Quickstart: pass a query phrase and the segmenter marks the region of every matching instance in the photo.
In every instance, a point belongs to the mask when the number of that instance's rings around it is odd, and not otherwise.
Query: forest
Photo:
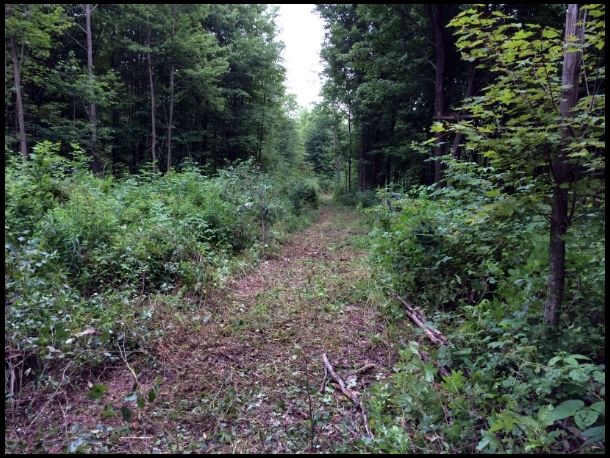
[[[323,25],[319,100],[304,107],[290,90],[277,4],[6,4],[5,23],[5,453],[605,453],[605,5],[597,4],[320,4],[310,6]]]

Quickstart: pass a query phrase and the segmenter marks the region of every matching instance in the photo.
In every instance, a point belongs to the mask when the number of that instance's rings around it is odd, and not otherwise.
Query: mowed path
[[[135,379],[125,364],[96,378],[109,388],[99,404],[87,399],[85,389],[66,395],[62,412],[50,407],[45,442],[53,445],[49,451],[64,452],[67,444],[80,445],[90,452],[234,452],[241,453],[328,452],[364,436],[362,419],[357,409],[329,382],[324,392],[320,391],[324,373],[321,356],[324,352],[351,388],[365,398],[367,386],[390,373],[395,357],[393,347],[387,343],[385,324],[376,305],[368,302],[363,285],[371,277],[366,260],[366,227],[358,211],[325,204],[314,224],[293,236],[274,257],[264,260],[247,275],[234,279],[209,302],[194,311],[173,316],[166,308],[156,311],[156,323],[164,332],[147,356],[128,360],[138,378],[139,390],[145,395],[158,382],[158,395],[143,407],[126,400]],[[121,406],[128,406],[134,417],[126,422],[121,417]],[[374,368],[356,375],[351,372],[372,362]],[[54,428],[58,429],[55,443],[47,432]]]

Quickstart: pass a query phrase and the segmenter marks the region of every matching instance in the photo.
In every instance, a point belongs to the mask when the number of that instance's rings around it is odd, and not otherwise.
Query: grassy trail
[[[225,288],[197,310],[179,314],[164,309],[157,311],[156,325],[165,330],[147,357],[136,358],[91,381],[105,383],[108,390],[100,403],[88,400],[86,388],[67,395],[61,409],[49,408],[48,420],[38,425],[46,431],[45,443],[55,444],[49,451],[64,452],[68,444],[78,444],[81,439],[86,450],[118,452],[309,452],[331,451],[364,435],[362,419],[354,406],[329,382],[324,392],[320,392],[323,375],[322,353],[326,353],[335,368],[353,389],[364,397],[368,385],[388,373],[395,359],[394,350],[388,342],[386,326],[375,305],[367,302],[362,285],[371,275],[366,262],[366,226],[359,212],[324,203],[315,223],[292,237],[275,256],[265,259],[247,275],[232,279]],[[142,408],[127,403],[134,417],[126,422],[121,417],[121,410],[135,380],[131,368],[137,375],[140,392],[147,393],[157,381],[159,388],[157,397]],[[353,376],[349,372],[370,363],[376,365],[372,370]]]

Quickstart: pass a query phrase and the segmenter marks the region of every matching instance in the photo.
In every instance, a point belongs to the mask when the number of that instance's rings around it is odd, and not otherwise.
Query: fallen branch
[[[405,308],[406,313],[411,320],[419,327],[422,329],[432,342],[438,345],[447,345],[448,341],[444,335],[434,328],[430,327],[425,324],[426,320],[424,316],[411,305],[401,297],[395,292],[392,292],[392,294],[396,299],[400,301]]]
[[[368,363],[362,367],[351,371],[350,373],[353,375],[357,375],[368,371],[374,368],[376,364],[372,363]]]
[[[121,439],[119,440],[134,440],[132,439],[139,440],[150,440],[156,438],[153,436],[124,436],[119,438]]]
[[[369,427],[368,420],[365,409],[355,392],[346,388],[345,383],[341,378],[341,377],[337,375],[329,361],[325,353],[322,356],[322,357],[326,371],[335,381],[339,386],[343,394],[347,397],[358,407],[361,412],[363,419],[365,430],[367,434],[371,439],[374,437]]]
[[[392,295],[401,302],[405,309],[407,315],[415,324],[421,328],[433,343],[439,346],[448,345],[448,340],[441,332],[434,328],[430,327],[425,324],[426,320],[422,313],[417,310],[394,291],[392,291]],[[449,376],[449,371],[439,363],[432,360],[428,354],[425,351],[419,350],[420,356],[424,362],[432,362],[438,369],[440,376]]]

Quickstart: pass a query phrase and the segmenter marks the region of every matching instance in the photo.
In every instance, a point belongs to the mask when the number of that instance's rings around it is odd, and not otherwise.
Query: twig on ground
[[[337,375],[329,361],[325,353],[323,353],[322,358],[325,366],[327,370],[330,375],[340,387],[342,393],[352,401],[358,408],[362,414],[365,430],[367,434],[371,439],[374,437],[370,429],[367,416],[366,411],[363,405],[356,394],[353,391],[346,388],[345,383],[341,378],[341,377]]]
[[[326,367],[324,364],[324,375],[322,383],[320,389],[320,393],[322,393],[325,391],[328,374],[328,372]]]
[[[395,292],[393,290],[392,295],[403,305],[408,316],[417,326],[421,328],[432,342],[438,345],[447,345],[448,341],[444,335],[440,331],[425,324],[426,320],[425,317],[410,304]]]
[[[359,368],[351,371],[352,376],[353,375],[357,375],[368,371],[376,367],[374,363],[369,363]]]

